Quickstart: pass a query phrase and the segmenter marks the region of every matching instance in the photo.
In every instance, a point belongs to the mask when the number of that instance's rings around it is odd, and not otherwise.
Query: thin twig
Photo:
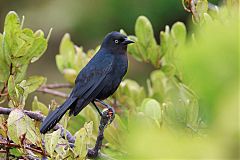
[[[0,153],[7,153],[7,151],[5,150],[0,150]]]
[[[55,90],[52,89],[67,88],[72,88],[73,86],[71,84],[67,83],[57,83],[55,84],[49,84],[43,85],[38,89],[36,90],[39,92],[50,94],[64,98],[70,97],[69,96],[69,95],[65,93]]]
[[[69,95],[65,93],[51,89],[40,87],[40,88],[36,90],[39,92],[45,93],[57,96],[64,98],[70,97],[69,96]]]
[[[3,145],[5,147],[12,148],[13,147],[17,148],[21,148],[21,146],[17,144],[13,143],[6,142],[0,141],[0,146]],[[25,149],[30,150],[34,152],[38,153],[42,155],[45,155],[44,151],[33,148],[29,146],[24,146]]]
[[[68,83],[56,83],[54,84],[46,84],[41,86],[41,88],[55,89],[60,88],[71,88],[74,86]]]
[[[0,94],[1,92],[0,97],[0,98],[5,95],[1,95],[4,94],[5,90],[7,86],[7,81],[6,83],[5,81],[4,86],[1,91]]]
[[[0,96],[7,96],[8,94],[8,92],[4,92],[6,93],[0,93]]]

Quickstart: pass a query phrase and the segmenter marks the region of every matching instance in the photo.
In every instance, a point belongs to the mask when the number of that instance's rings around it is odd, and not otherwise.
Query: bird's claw
[[[103,111],[103,115],[107,116],[105,117],[108,118],[109,122],[108,120],[108,124],[111,124],[115,117],[115,112],[114,108],[110,107],[109,108],[105,108]]]

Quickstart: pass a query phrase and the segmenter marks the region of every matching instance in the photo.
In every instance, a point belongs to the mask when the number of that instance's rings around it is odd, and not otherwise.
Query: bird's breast
[[[104,81],[105,86],[104,87],[97,97],[98,99],[102,99],[102,100],[107,98],[113,94],[116,91],[122,80],[127,71],[128,65],[128,61],[127,57],[123,56],[122,57],[118,57],[115,59],[114,60],[114,64],[113,62],[112,68],[110,72],[106,77]]]

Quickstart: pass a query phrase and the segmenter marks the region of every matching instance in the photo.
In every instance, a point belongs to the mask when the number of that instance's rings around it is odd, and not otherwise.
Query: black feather
[[[40,131],[41,133],[45,133],[55,126],[60,120],[65,113],[77,99],[78,98],[71,98],[73,97],[69,98],[59,107],[53,111],[49,113],[49,114],[44,120],[41,126]]]

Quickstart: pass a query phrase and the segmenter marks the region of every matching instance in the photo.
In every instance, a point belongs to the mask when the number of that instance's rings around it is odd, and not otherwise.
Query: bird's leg
[[[102,113],[93,100],[92,103],[98,112],[101,117],[102,117]]]
[[[100,103],[106,107],[101,113],[101,118],[99,128],[97,139],[94,148],[88,149],[88,153],[87,154],[88,158],[95,158],[97,157],[102,146],[102,142],[104,138],[104,131],[108,124],[110,124],[113,120],[115,116],[115,112],[113,108],[109,105],[97,99],[95,99],[92,103],[96,108],[98,111],[99,112],[100,112],[99,108],[97,106],[94,101],[96,101]]]
[[[96,99],[94,100],[100,103],[104,106],[109,109],[112,108],[114,108],[108,104],[107,104],[104,102],[98,99]]]
[[[112,122],[115,117],[115,111],[113,107],[108,104],[107,104],[102,101],[98,99],[96,99],[94,100],[100,103],[107,108],[108,112],[108,116],[110,119],[109,124]]]

